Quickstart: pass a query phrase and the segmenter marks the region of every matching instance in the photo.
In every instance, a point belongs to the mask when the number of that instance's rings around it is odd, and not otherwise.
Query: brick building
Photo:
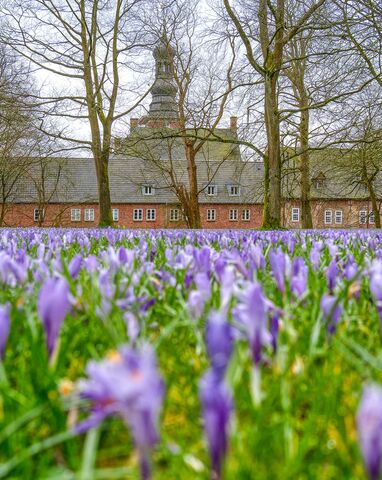
[[[110,161],[109,174],[114,224],[118,226],[132,228],[180,228],[186,226],[175,185],[187,184],[187,165],[183,140],[177,133],[178,119],[176,99],[177,91],[172,75],[172,65],[174,53],[171,48],[161,43],[154,50],[156,65],[156,79],[151,90],[152,98],[148,115],[140,119],[131,119],[129,136],[115,140],[115,149]],[[202,228],[259,228],[262,221],[263,182],[264,168],[263,163],[243,160],[239,146],[234,142],[237,138],[237,117],[231,117],[230,128],[217,128],[196,155],[197,174]],[[93,158],[54,158],[46,165],[42,176],[41,164],[32,165],[30,173],[17,180],[16,194],[7,202],[3,225],[12,226],[52,226],[89,227],[98,225],[98,201],[96,173]],[[337,154],[332,151],[312,157],[312,182],[311,201],[314,224],[316,228],[370,227],[375,223],[366,193],[345,185],[341,176],[332,174],[332,156]],[[283,207],[283,223],[287,228],[300,228],[300,216],[298,176],[284,176],[283,181],[284,202]],[[198,136],[209,135],[208,130],[200,129],[189,129]]]

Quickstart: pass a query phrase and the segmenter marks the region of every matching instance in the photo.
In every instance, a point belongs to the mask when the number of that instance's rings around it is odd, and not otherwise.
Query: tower
[[[149,109],[149,113],[144,122],[150,126],[169,126],[176,125],[178,120],[178,108],[176,99],[177,89],[174,78],[174,61],[175,51],[170,45],[166,35],[164,33],[153,51],[153,55],[155,59],[155,80],[151,90],[152,100]]]

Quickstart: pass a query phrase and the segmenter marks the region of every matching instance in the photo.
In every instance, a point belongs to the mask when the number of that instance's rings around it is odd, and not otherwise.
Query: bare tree
[[[110,1],[96,0],[89,2],[85,0],[32,0],[26,4],[24,0],[9,0],[0,8],[4,23],[0,35],[1,41],[21,55],[38,70],[44,70],[46,74],[55,84],[52,88],[43,87],[41,93],[34,98],[35,107],[39,109],[42,120],[41,129],[50,133],[46,126],[47,118],[59,118],[66,123],[59,133],[52,134],[57,138],[71,142],[72,147],[91,150],[95,163],[98,186],[100,213],[100,226],[112,225],[109,179],[109,162],[114,124],[138,104],[143,96],[120,79],[139,67],[136,56],[143,43],[143,33],[137,22],[137,11],[144,0],[114,0]],[[89,135],[83,134],[78,120],[85,123]]]
[[[265,0],[251,1],[243,0],[237,1],[235,10],[228,0],[223,0],[224,6],[231,21],[244,46],[248,61],[255,74],[263,79],[264,85],[264,119],[267,136],[267,149],[265,159],[264,213],[263,226],[270,228],[279,228],[281,224],[281,158],[280,135],[280,118],[278,96],[278,81],[285,58],[285,47],[301,31],[309,28],[309,23],[314,13],[324,4],[325,0],[312,1],[304,3],[304,9],[300,16],[290,25],[286,16],[285,0],[278,0],[274,2]]]
[[[30,79],[28,72],[23,65],[19,63],[9,50],[3,47],[0,50],[0,226],[4,225],[6,216],[18,192],[18,183],[25,175],[31,163],[31,157],[35,151],[39,140],[36,136],[35,120],[28,104],[21,100],[23,96],[32,90]]]

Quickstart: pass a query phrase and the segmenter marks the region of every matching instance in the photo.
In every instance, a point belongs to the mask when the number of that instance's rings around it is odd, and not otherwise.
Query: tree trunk
[[[98,185],[99,207],[99,227],[105,227],[110,226],[113,224],[111,208],[111,200],[109,180],[109,164],[108,159],[106,155],[101,155],[99,161],[100,165],[99,166]]]
[[[3,201],[0,206],[0,227],[2,227],[4,223],[5,215],[6,211],[5,204]]]
[[[372,206],[372,210],[374,215],[375,221],[375,227],[377,228],[381,228],[380,212],[379,211],[377,200],[374,188],[372,181],[368,181],[368,188],[371,202]]]
[[[99,202],[99,210],[100,214],[99,221],[99,226],[104,227],[112,225],[111,203],[109,182],[108,169],[108,163],[109,157],[101,147],[102,144],[100,126],[97,112],[101,106],[97,104],[97,96],[98,92],[94,90],[94,81],[92,73],[91,58],[92,47],[88,43],[88,30],[85,12],[85,2],[82,0],[81,3],[81,37],[83,56],[83,80],[85,85],[86,99],[91,136],[91,146],[96,168]]]
[[[280,139],[280,131],[277,92],[277,74],[272,75],[266,75],[265,80],[265,123],[267,134],[267,138],[268,150],[267,154],[268,160],[268,171],[269,185],[267,185],[268,181],[267,176],[265,176],[265,191],[267,196],[264,200],[263,228],[277,229],[281,227],[281,162]]]
[[[187,167],[189,183],[189,196],[190,228],[197,229],[201,229],[201,220],[199,203],[198,192],[197,169],[195,158],[195,153],[192,145],[187,142],[186,147]]]

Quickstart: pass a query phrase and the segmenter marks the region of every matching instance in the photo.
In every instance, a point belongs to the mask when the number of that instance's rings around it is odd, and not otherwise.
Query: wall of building
[[[371,202],[363,200],[342,200],[344,199],[334,200],[331,199],[327,200],[312,200],[311,203],[313,222],[315,228],[374,228],[374,223],[371,215],[372,211]],[[283,217],[284,225],[288,228],[301,228],[301,209],[298,201],[285,203],[283,210]],[[299,216],[300,220],[296,221],[292,219],[292,213],[293,209],[299,209]],[[360,212],[366,212],[366,216],[364,224],[360,220]],[[325,214],[328,210],[332,214]],[[342,215],[335,214],[342,211]],[[339,221],[342,216],[342,222]],[[365,217],[362,213],[361,217]],[[331,223],[328,222],[331,218]]]
[[[44,221],[40,222],[34,218],[35,210],[39,208],[37,204],[15,204],[8,209],[5,219],[5,226],[20,227],[38,226],[91,227],[98,226],[98,204],[49,204],[44,207]],[[370,202],[362,200],[312,200],[311,204],[314,226],[316,228],[373,228],[374,224],[369,215],[372,210]],[[175,205],[153,204],[112,204],[113,208],[118,210],[118,221],[115,221],[115,226],[130,228],[186,228],[185,224],[181,217],[179,207]],[[260,228],[262,221],[262,205],[220,204],[201,204],[202,227],[208,229],[232,228],[243,229]],[[301,228],[301,212],[299,203],[291,201],[284,204],[283,209],[283,223],[288,228]],[[85,210],[94,210],[94,220],[85,221]],[[80,221],[72,218],[72,209],[80,209]],[[147,212],[150,208],[155,210],[155,220],[147,219]],[[134,213],[137,209],[142,211],[142,220],[134,220]],[[364,224],[360,222],[360,211],[366,212],[368,217]],[[178,209],[178,220],[171,219],[171,210]],[[214,210],[216,219],[209,219],[208,210]],[[249,210],[249,219],[243,219],[243,210]],[[298,221],[296,221],[297,210],[294,210],[294,220],[292,217],[293,209],[298,209]],[[331,217],[332,223],[325,223],[325,217],[327,222]],[[230,210],[236,210],[236,214],[232,215]],[[331,215],[325,212],[332,211]],[[231,218],[237,215],[237,219]],[[342,211],[342,215],[337,214]]]
[[[54,226],[75,227],[97,227],[99,216],[98,204],[50,204],[39,208],[44,210],[43,222],[35,221],[35,210],[39,210],[38,204],[16,204],[9,208],[5,220],[5,226],[18,227],[43,226],[50,227]],[[181,217],[179,207],[174,205],[154,204],[113,204],[112,208],[118,210],[118,221],[115,222],[115,226],[130,228],[186,228],[185,224]],[[262,205],[253,205],[231,204],[227,205],[217,204],[201,204],[201,211],[202,227],[207,229],[232,228],[248,229],[261,227],[262,219]],[[94,210],[94,220],[85,221],[85,210]],[[155,220],[147,220],[147,212],[150,208],[155,210]],[[80,220],[72,219],[72,212],[75,208],[80,210]],[[134,220],[134,210],[142,210],[142,220]],[[178,221],[171,220],[171,210],[178,209]],[[215,210],[215,219],[208,219],[208,210]],[[243,210],[249,210],[249,219],[243,219]],[[232,215],[230,210],[236,210],[236,214]],[[231,217],[238,215],[236,220]]]

